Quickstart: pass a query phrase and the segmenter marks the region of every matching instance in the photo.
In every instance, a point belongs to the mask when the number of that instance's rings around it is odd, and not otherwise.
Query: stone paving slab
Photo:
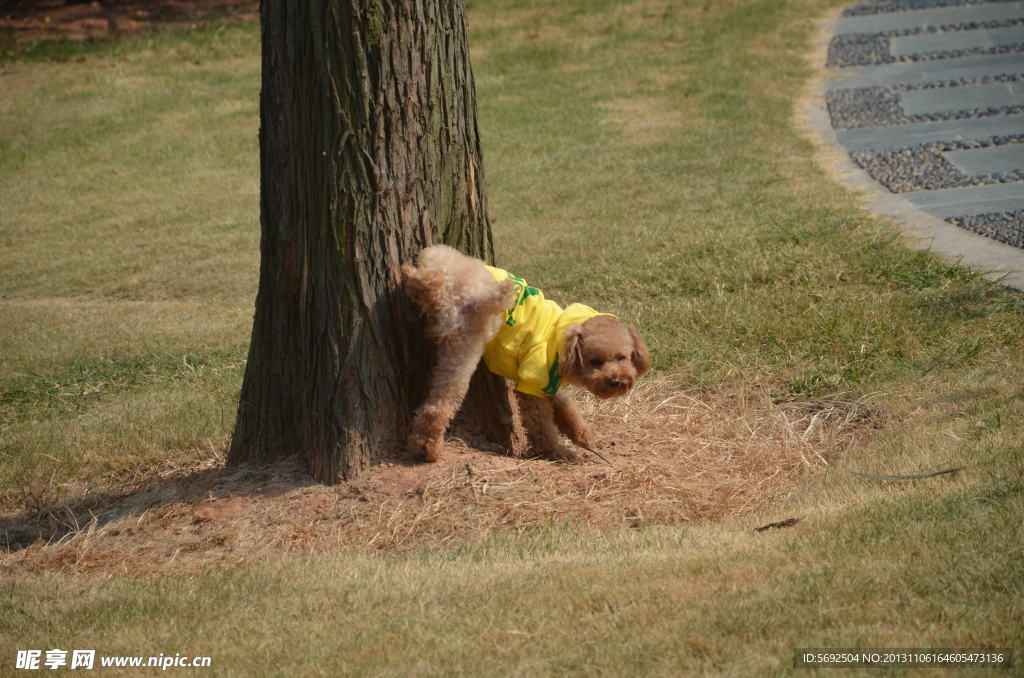
[[[1010,184],[993,185],[901,193],[908,201],[926,211],[941,218],[989,213],[1024,209],[1024,197],[1018,188]]]
[[[1024,43],[1024,26],[1015,26],[989,29],[981,28],[970,30],[927,33],[902,37],[895,37],[890,40],[890,53],[894,56],[902,56],[923,53],[971,49],[977,47],[991,47]]]
[[[1024,81],[981,84],[957,87],[948,87],[914,90],[903,92],[901,96],[902,110],[909,115],[990,107],[1017,106],[1024,106]]]
[[[995,146],[987,148],[947,152],[942,155],[967,175],[980,175],[993,172],[1005,173],[1015,170],[1024,170],[1024,144],[1013,144],[1002,146]]]
[[[850,67],[836,70],[828,84],[828,89],[839,89],[894,85],[923,85],[934,82],[958,81],[962,79],[974,79],[994,73],[1024,74],[1024,58],[1018,53],[1003,54],[969,55],[956,58],[900,62],[866,67]]]
[[[895,30],[935,27],[965,23],[978,20],[979,14],[977,5],[946,7],[927,7],[899,12],[888,12],[871,15],[851,17],[845,16],[838,21],[834,34],[867,33],[877,33]],[[1024,1],[993,3],[983,9],[985,19],[994,21],[1018,18],[1024,11]]]
[[[897,126],[842,130],[837,130],[837,135],[841,143],[850,151],[872,149],[896,148],[941,141],[955,141],[1024,134],[1024,116],[1018,115],[935,122],[919,123]]]
[[[851,160],[893,197],[876,201],[884,212],[914,220],[919,230],[930,232],[945,252],[957,256],[956,248],[979,266],[1011,272],[1012,284],[1024,290],[1024,0],[874,0],[849,6],[835,24],[828,52],[830,78],[824,93],[832,128],[827,135],[846,148]]]

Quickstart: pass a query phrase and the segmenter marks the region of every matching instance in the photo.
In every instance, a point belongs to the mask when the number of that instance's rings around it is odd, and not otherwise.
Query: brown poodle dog
[[[481,356],[490,371],[516,382],[517,400],[533,451],[553,459],[571,460],[576,456],[560,442],[559,432],[581,447],[594,451],[594,441],[572,398],[559,388],[562,380],[586,389],[602,399],[625,394],[650,366],[650,351],[635,330],[613,317],[577,303],[563,309],[520,278],[444,246],[433,246],[421,251],[417,267],[402,266],[406,294],[425,311],[425,334],[437,347],[437,361],[426,400],[415,413],[408,448],[428,461],[438,461],[444,449],[444,432],[458,410]]]

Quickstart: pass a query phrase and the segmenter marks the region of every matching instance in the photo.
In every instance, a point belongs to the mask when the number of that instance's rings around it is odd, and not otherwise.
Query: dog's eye
[[[619,361],[623,361],[627,358],[625,356],[620,354],[620,355],[617,356],[617,360]]]
[[[591,359],[589,362],[590,365],[596,368],[600,368],[603,364],[603,361],[600,359]]]

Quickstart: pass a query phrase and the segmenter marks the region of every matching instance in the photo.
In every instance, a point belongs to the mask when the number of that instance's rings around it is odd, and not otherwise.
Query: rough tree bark
[[[399,289],[398,269],[426,245],[442,241],[477,257],[493,260],[463,3],[458,0],[263,0],[260,6],[263,38],[260,149],[261,191],[261,269],[252,337],[228,464],[267,462],[301,453],[315,478],[329,483],[354,476],[361,468],[402,448],[410,415],[422,396],[431,357],[419,331],[417,314]],[[485,372],[476,375],[467,403],[488,402],[468,418],[493,441],[510,448],[515,447],[510,400],[504,382]]]

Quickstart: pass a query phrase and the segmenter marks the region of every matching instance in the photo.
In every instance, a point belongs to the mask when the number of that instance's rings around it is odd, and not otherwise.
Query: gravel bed
[[[868,33],[864,34],[846,34],[834,37],[830,43],[827,63],[828,67],[843,67],[876,65],[900,62],[958,58],[973,55],[996,55],[1024,51],[1024,44],[1004,45],[918,53],[893,56],[890,52],[890,38],[881,34]]]
[[[960,119],[991,117],[997,116],[1014,115],[1024,112],[1024,106],[993,106],[989,107],[981,107],[970,109],[963,109],[955,111],[945,111],[912,115],[907,117],[909,123],[940,121]]]
[[[1005,45],[920,53],[895,56],[890,53],[890,38],[929,33],[1001,28],[1024,24],[1024,18],[994,20],[962,22],[953,24],[895,29],[889,31],[865,33],[851,33],[836,35],[830,41],[826,65],[830,67],[842,67],[871,65],[910,61],[929,60],[939,58],[952,58],[976,54],[998,54],[1024,50],[1024,45]]]
[[[830,42],[826,64],[829,67],[842,67],[888,63],[895,60],[890,51],[890,39],[887,35],[880,33],[851,33],[834,36]]]
[[[964,173],[943,157],[925,145],[881,151],[855,151],[850,153],[852,159],[875,179],[893,193],[971,186],[982,184],[980,180]]]
[[[1006,135],[999,135],[981,139],[957,140],[951,141],[937,142],[930,144],[940,152],[959,150],[967,150],[985,148],[989,147],[1024,143],[1024,134],[1010,134]]]
[[[970,78],[963,77],[956,79],[931,81],[922,83],[907,83],[890,85],[890,88],[896,91],[906,91],[935,89],[959,86],[967,86],[981,84],[987,84],[1003,82],[1012,82],[1024,80],[1024,73],[1018,74],[1008,74],[986,75]]]
[[[941,155],[945,151],[981,148],[1009,143],[1024,143],[1024,135],[1011,135],[980,140],[928,143],[898,149],[850,151],[851,158],[871,176],[893,193],[951,188],[1024,181],[1024,168],[1011,171],[981,175],[968,175]]]
[[[903,110],[900,91],[895,88],[877,86],[865,88],[852,88],[827,91],[826,96],[826,103],[833,129],[855,129],[868,127],[893,126],[913,123],[1012,115],[1024,113],[1024,106],[993,106],[907,115]]]
[[[997,212],[968,216],[947,218],[946,221],[962,228],[1019,248],[1024,248],[1024,211]]]
[[[863,2],[844,10],[842,15],[847,17],[906,11],[929,8],[938,8],[984,4],[990,4],[993,0],[873,0],[868,2]]]
[[[827,91],[826,96],[826,103],[833,128],[840,129],[901,125],[910,122],[910,118],[903,111],[900,94],[886,87],[877,86],[864,88],[852,88]]]

